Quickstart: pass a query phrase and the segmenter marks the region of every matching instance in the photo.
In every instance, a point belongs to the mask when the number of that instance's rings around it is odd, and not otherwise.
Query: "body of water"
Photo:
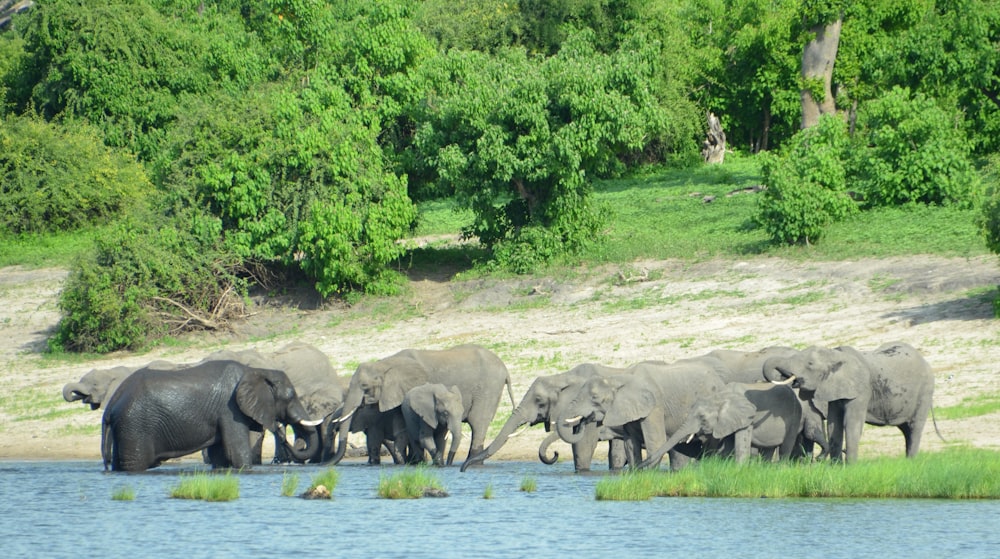
[[[181,474],[205,470],[191,463],[161,467],[143,474],[105,473],[100,461],[34,462],[0,462],[0,535],[5,556],[59,558],[226,557],[411,557],[622,558],[671,556],[694,557],[939,558],[972,557],[995,558],[1000,551],[1000,501],[658,498],[644,502],[599,502],[593,496],[600,474],[576,475],[568,463],[491,462],[462,474],[457,468],[431,469],[451,496],[404,501],[377,498],[378,479],[401,471],[399,466],[370,467],[361,463],[343,463],[336,468],[341,475],[332,500],[311,501],[280,495],[284,476],[298,474],[300,494],[324,468],[315,466],[263,466],[239,475],[240,497],[234,501],[217,503],[171,499],[169,493]],[[111,494],[124,485],[136,490],[133,501],[114,501]],[[524,477],[534,477],[538,488],[530,494],[519,490]],[[483,499],[487,487],[491,487],[493,499]]]

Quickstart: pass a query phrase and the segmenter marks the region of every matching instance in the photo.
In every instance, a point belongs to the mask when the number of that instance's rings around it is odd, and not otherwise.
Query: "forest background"
[[[398,294],[416,257],[442,266],[458,256],[472,274],[525,274],[586,261],[626,261],[644,256],[635,244],[611,250],[605,242],[613,208],[595,193],[604,182],[702,171],[707,114],[717,115],[728,140],[727,162],[714,180],[723,185],[744,174],[760,180],[739,186],[760,193],[740,229],[757,235],[757,241],[727,246],[722,252],[763,254],[822,246],[835,223],[923,223],[928,228],[973,228],[989,251],[1000,249],[1000,200],[995,192],[1000,142],[1000,4],[986,0],[692,0],[422,1],[218,0],[113,0],[99,4],[69,0],[0,3],[0,238],[0,264],[67,265],[71,270],[59,295],[60,322],[47,341],[51,352],[102,352],[142,348],[187,330],[218,330],[250,311],[252,290],[279,291],[304,282],[321,298],[356,302],[366,295]],[[404,238],[459,231],[468,244],[416,251]],[[702,244],[669,256],[695,257],[712,251]]]

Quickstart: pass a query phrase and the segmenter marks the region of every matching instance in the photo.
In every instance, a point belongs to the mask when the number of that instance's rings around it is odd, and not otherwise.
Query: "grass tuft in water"
[[[766,463],[754,461],[744,464],[737,464],[729,460],[707,459],[694,466],[675,472],[660,470],[630,472],[601,479],[595,489],[596,499],[639,501],[658,496],[676,496],[774,498],[808,497],[994,499],[1000,498],[1000,452],[982,449],[961,448],[919,455],[916,459],[882,457],[858,462],[849,466],[829,463]]]
[[[489,500],[493,498],[494,494],[494,490],[492,482],[485,487],[483,495],[483,499]]]
[[[114,489],[110,498],[114,501],[134,501],[136,494],[136,490],[130,486],[124,485]]]
[[[178,484],[170,490],[170,497],[180,499],[194,499],[215,502],[231,501],[239,498],[239,479],[228,472],[224,475],[217,475],[202,473],[186,475],[181,475]]]
[[[378,488],[378,495],[383,498],[390,499],[414,499],[429,496],[448,496],[439,480],[424,467],[405,467],[402,472],[396,473],[390,476],[381,476]]]
[[[339,479],[339,472],[332,468],[329,468],[321,472],[311,478],[311,484],[307,491],[309,493],[316,491],[320,486],[325,487],[327,492],[332,495],[332,494],[338,483]]]
[[[525,476],[522,480],[520,486],[520,491],[530,493],[537,491],[537,482],[535,478],[531,476]]]
[[[299,484],[299,475],[296,473],[289,474],[287,471],[282,474],[281,495],[287,497],[294,496]]]

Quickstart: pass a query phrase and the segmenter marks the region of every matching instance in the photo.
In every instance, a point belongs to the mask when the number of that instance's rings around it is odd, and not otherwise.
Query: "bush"
[[[106,221],[120,215],[145,197],[153,188],[143,168],[131,158],[105,147],[96,131],[89,126],[78,124],[64,125],[48,123],[35,115],[7,116],[0,126],[0,228],[13,233],[30,233],[64,231]]]
[[[814,242],[820,239],[826,226],[857,211],[857,205],[847,193],[847,173],[844,162],[849,141],[845,122],[835,116],[824,116],[816,126],[801,131],[791,138],[779,155],[762,154],[762,177],[766,187],[759,201],[755,221],[763,227],[773,242],[788,244]]]
[[[863,194],[866,205],[900,205],[909,203],[950,204],[971,207],[977,203],[981,195],[979,178],[970,161],[970,145],[963,132],[961,113],[957,110],[945,110],[935,101],[920,93],[911,95],[908,89],[895,87],[881,98],[862,105],[858,117],[858,133],[861,145],[854,154],[852,163],[855,187]]]
[[[245,282],[235,275],[239,260],[221,249],[218,243],[221,234],[218,220],[196,213],[189,213],[168,221],[147,216],[127,219],[97,239],[95,250],[81,258],[72,268],[58,303],[63,316],[48,346],[55,351],[106,352],[143,347],[151,340],[168,334],[187,330],[221,328],[232,316],[244,314]]]

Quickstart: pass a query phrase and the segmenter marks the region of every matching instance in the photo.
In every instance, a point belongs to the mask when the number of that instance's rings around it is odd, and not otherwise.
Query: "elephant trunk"
[[[450,420],[449,430],[450,429],[452,439],[445,464],[449,466],[453,465],[454,458],[458,450],[462,436],[461,422],[460,418],[452,417]]]
[[[636,465],[636,469],[642,469],[650,467],[656,464],[670,451],[679,443],[688,441],[696,435],[699,431],[699,425],[696,419],[690,418],[681,425],[661,447],[648,454],[647,458]]]
[[[72,402],[83,399],[88,395],[84,392],[85,388],[79,383],[69,383],[63,386],[62,393],[65,401]]]
[[[551,432],[542,442],[539,447],[538,454],[540,461],[548,465],[554,464],[558,460],[559,454],[556,450],[550,459],[548,456],[548,447],[559,438],[558,432]]]
[[[353,414],[357,412],[362,403],[363,395],[359,389],[352,387],[347,394],[342,408],[340,417],[334,420],[339,423],[337,430],[338,440],[336,449],[333,455],[329,458],[328,462],[335,465],[339,463],[345,456],[348,445],[348,438]]]
[[[556,429],[561,439],[570,444],[575,444],[581,442],[585,435],[585,424],[588,420],[581,415],[576,415],[568,418],[560,415],[556,421]],[[575,406],[570,406],[571,411]]]
[[[287,451],[294,461],[304,463],[320,456],[322,452],[319,433],[317,429],[305,425],[300,422],[291,424],[294,432],[296,442],[301,441],[305,441],[305,446],[301,447],[297,444],[289,444],[284,436],[279,436]],[[283,427],[279,427],[279,431],[283,433]]]
[[[514,431],[529,421],[534,415],[519,406],[515,409],[510,418],[506,421],[501,430],[495,438],[487,448],[473,456],[468,458],[462,465],[460,470],[463,472],[470,466],[480,464],[493,455],[505,444]]]
[[[765,379],[771,383],[789,385],[795,381],[796,376],[790,372],[785,364],[784,358],[778,357],[773,357],[766,360],[763,365],[763,375]]]

